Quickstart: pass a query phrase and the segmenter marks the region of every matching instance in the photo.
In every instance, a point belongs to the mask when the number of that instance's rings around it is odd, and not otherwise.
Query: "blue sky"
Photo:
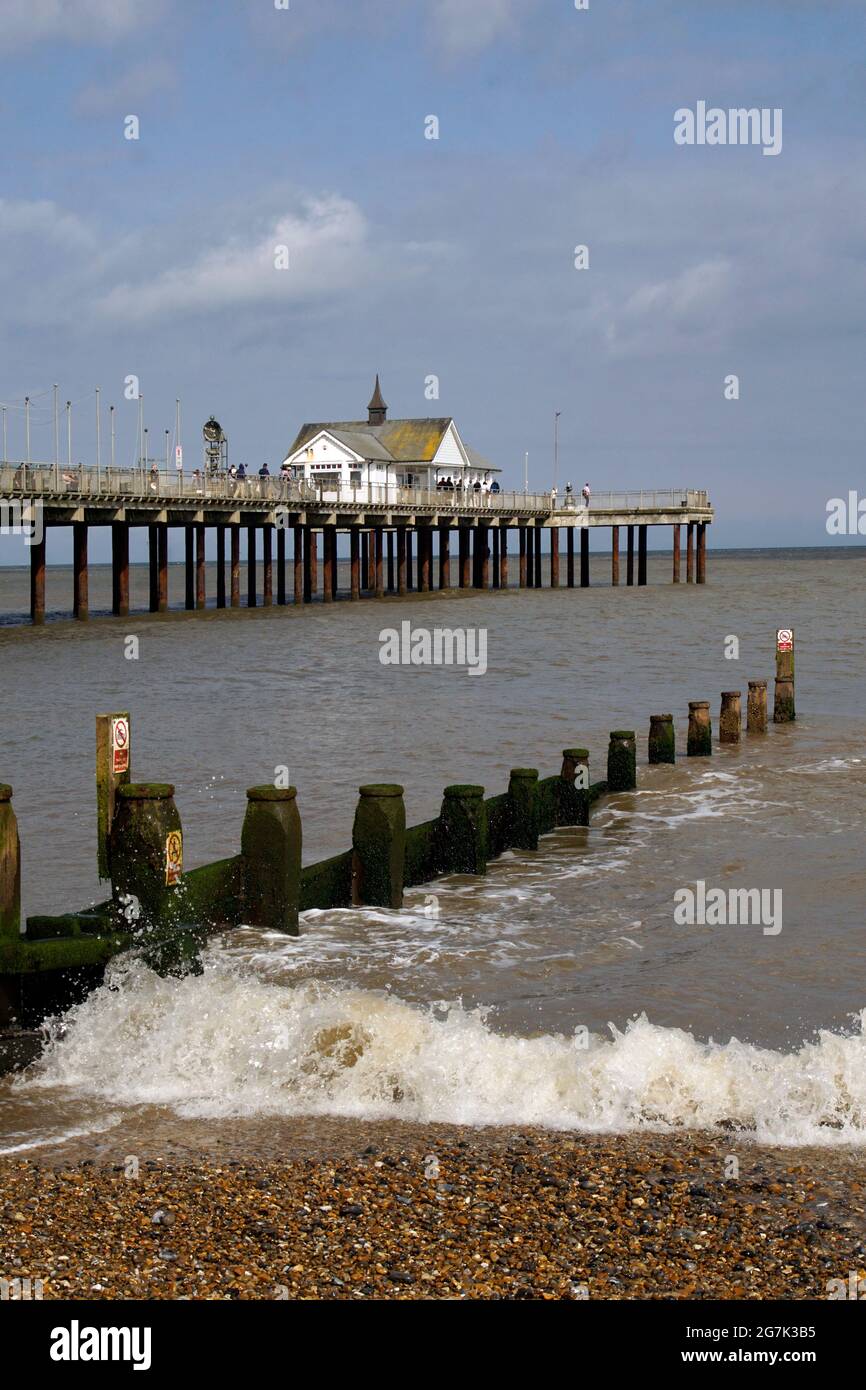
[[[235,461],[277,464],[303,420],[362,416],[377,370],[393,415],[454,414],[464,436],[520,486],[526,449],[534,486],[551,485],[553,410],[561,410],[561,479],[596,487],[707,487],[717,508],[713,545],[827,544],[826,500],[865,487],[862,464],[866,210],[864,3],[748,0],[591,0],[588,12],[564,0],[299,0],[281,11],[269,0],[4,0],[0,17],[0,303],[0,399],[9,404],[10,455],[23,453],[22,399],[35,396],[33,454],[50,455],[50,385],[74,401],[74,455],[86,460],[94,448],[93,387],[117,407],[120,458],[134,456],[137,407],[123,399],[124,377],[139,376],[151,439],[161,441],[181,396],[187,457],[197,452],[201,423],[213,410],[225,426]],[[783,152],[771,159],[755,147],[679,147],[673,142],[674,110],[697,104],[783,108]],[[274,245],[289,245],[290,270],[274,270]],[[574,245],[589,245],[590,269],[574,270]],[[727,374],[740,376],[740,400],[723,399]],[[138,116],[140,139],[124,140],[124,118]],[[424,399],[425,378],[439,376],[440,400]],[[440,139],[424,139],[426,116],[438,116]],[[11,539],[1,540],[0,557],[21,561]],[[49,558],[65,558],[59,537]]]

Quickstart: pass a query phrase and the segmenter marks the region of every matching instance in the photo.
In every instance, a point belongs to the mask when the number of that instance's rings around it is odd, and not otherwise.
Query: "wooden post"
[[[402,787],[396,784],[374,784],[361,787],[353,828],[352,879],[352,901],[354,905],[379,906],[396,910],[403,906],[405,847],[405,811]]]
[[[303,528],[303,601],[307,603],[311,602],[314,590],[314,584],[312,570],[312,552],[313,532],[310,525],[306,524]]]
[[[795,709],[794,629],[778,629],[776,635],[776,668],[773,723],[793,722],[796,718]]]
[[[285,606],[287,601],[286,584],[286,527],[282,521],[277,528],[277,600],[278,606]]]
[[[636,736],[634,731],[617,730],[610,733],[607,769],[607,783],[609,792],[620,792],[636,790]]]
[[[687,525],[686,566],[686,582],[691,584],[694,580],[694,523],[690,521]]]
[[[394,593],[395,589],[395,567],[394,540],[395,534],[393,530],[387,530],[387,589],[388,593]]]
[[[535,580],[534,547],[535,539],[535,533],[534,528],[527,526],[525,529],[526,541],[526,581],[527,587],[534,588]]]
[[[193,610],[195,606],[195,575],[194,552],[194,527],[186,524],[184,528],[185,548],[185,610]]]
[[[333,547],[335,536],[335,527],[326,524],[323,528],[323,601],[329,603],[333,601],[333,566],[334,562]]]
[[[501,589],[506,590],[509,586],[508,559],[508,527],[504,526],[500,528],[500,576],[499,585]]]
[[[439,569],[438,586],[441,591],[450,588],[450,528],[446,525],[439,525]]]
[[[231,524],[230,529],[230,602],[232,608],[238,608],[240,604],[240,526],[236,524]]]
[[[649,764],[676,763],[676,753],[675,732],[672,714],[650,715],[650,727],[648,739],[648,760]]]
[[[303,528],[300,524],[293,527],[293,598],[295,604],[301,604],[304,600],[304,566],[303,555],[304,545]]]
[[[580,530],[580,586],[583,588],[589,587],[590,583],[589,560],[589,527],[582,527]]]
[[[361,592],[360,585],[360,541],[359,530],[358,526],[351,526],[350,531],[350,599],[356,601],[360,599]]]
[[[363,530],[361,533],[361,586],[363,592],[369,589],[369,539],[367,531]]]
[[[20,945],[20,892],[21,886],[20,841],[16,816],[11,804],[13,791],[10,785],[0,783],[0,941],[14,947]]]
[[[697,567],[696,582],[703,585],[706,581],[707,527],[707,522],[700,522],[697,528]]]
[[[723,743],[738,743],[740,739],[742,717],[741,712],[741,691],[736,691],[722,692],[719,725],[719,740]]]
[[[375,570],[376,570],[375,529],[371,527],[369,533],[369,540],[367,566],[367,572],[365,578],[366,586],[369,592],[374,593],[376,585]]]
[[[30,612],[31,622],[35,625],[42,625],[45,621],[45,584],[46,562],[46,539],[44,529],[42,537],[30,547]]]
[[[74,522],[73,527],[73,568],[74,572],[73,615],[76,620],[87,621],[89,613],[88,580],[88,527],[86,522]]]
[[[747,733],[763,733],[767,732],[768,718],[767,680],[749,680],[748,685],[747,712]]]
[[[687,756],[710,756],[712,752],[712,730],[708,701],[690,701],[689,706],[689,720],[687,740]]]
[[[318,535],[314,528],[310,527],[309,532],[310,566],[311,597],[315,597],[318,591]]]
[[[273,606],[273,571],[272,544],[273,528],[266,520],[263,525],[263,607]]]
[[[158,612],[159,604],[159,580],[158,557],[158,526],[151,523],[148,528],[149,582],[149,612]]]
[[[397,534],[397,548],[398,594],[404,596],[407,591],[407,567],[408,563],[407,548],[407,527],[398,525]]]
[[[550,588],[558,588],[560,576],[559,571],[559,528],[555,526],[550,528]]]
[[[203,610],[206,605],[205,539],[205,527],[203,523],[198,523],[195,528],[196,536],[196,606],[197,610]]]
[[[418,588],[420,592],[430,592],[431,583],[432,528],[425,528],[418,532]]]
[[[620,580],[620,572],[619,525],[614,525],[611,529],[612,559],[611,580],[612,586],[619,586]]]
[[[633,586],[634,582],[634,526],[630,524],[627,528],[627,586]]]
[[[241,835],[241,885],[243,920],[254,926],[298,935],[298,916],[300,893],[302,846],[302,825],[297,805],[295,787],[279,788],[268,784],[247,789],[248,804]]]
[[[129,612],[129,532],[126,522],[113,522],[111,526],[112,556],[112,611],[115,616],[127,616]]]
[[[681,529],[679,524],[673,525],[673,567],[672,582],[676,584],[680,583],[681,551]]]
[[[542,559],[541,544],[542,532],[540,528],[534,530],[534,585],[537,589],[542,587]]]
[[[413,563],[413,533],[410,527],[406,527],[406,589],[411,592],[414,586]]]
[[[527,587],[527,528],[524,526],[518,526],[518,587],[522,589]]]
[[[110,878],[109,840],[115,812],[116,788],[131,782],[131,727],[129,711],[110,714],[97,714],[96,719],[96,778],[97,800],[97,862],[99,879],[105,880]]]
[[[572,589],[575,585],[574,537],[574,527],[569,525],[566,530],[567,560],[567,587]]]
[[[459,588],[465,589],[470,587],[470,527],[461,525],[458,529],[459,567]]]
[[[641,524],[638,528],[638,586],[645,586],[647,582],[647,524]]]
[[[225,560],[225,535],[226,529],[225,524],[218,524],[216,528],[217,574],[216,605],[218,609],[224,609],[226,605]]]
[[[500,532],[499,528],[491,528],[492,542],[492,586],[494,590],[500,589]]]
[[[490,586],[490,528],[485,525],[478,528],[480,543],[480,587],[486,591]]]
[[[167,523],[158,523],[156,527],[157,535],[157,611],[162,612],[168,611],[168,550],[169,536]]]
[[[254,523],[248,523],[247,530],[247,606],[251,608],[257,606],[257,586],[256,527]]]
[[[384,533],[382,526],[376,526],[373,531],[372,535],[375,547],[375,565],[374,570],[375,594],[376,598],[384,598],[384,570],[383,563],[384,559],[383,552],[384,547],[383,542]]]

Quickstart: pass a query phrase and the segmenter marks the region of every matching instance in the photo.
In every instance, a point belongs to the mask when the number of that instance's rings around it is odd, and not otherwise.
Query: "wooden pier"
[[[241,607],[240,532],[247,530],[246,605],[252,606],[373,597],[452,588],[455,557],[459,589],[499,590],[515,586],[509,562],[515,556],[517,588],[542,587],[542,531],[549,530],[549,586],[589,587],[590,531],[609,527],[611,538],[611,584],[621,583],[620,546],[625,539],[625,584],[646,585],[648,527],[672,527],[672,582],[680,583],[683,528],[686,541],[685,582],[706,582],[706,532],[714,514],[705,491],[686,489],[595,494],[587,507],[579,497],[555,500],[551,495],[525,492],[474,493],[374,485],[334,487],[256,476],[240,482],[224,474],[208,477],[141,469],[62,468],[56,465],[0,465],[0,501],[26,519],[31,531],[31,620],[37,625],[45,620],[46,535],[49,528],[73,528],[73,616],[88,619],[88,538],[92,526],[110,527],[112,548],[112,612],[119,617],[129,614],[129,528],[147,528],[150,572],[149,611],[168,610],[168,528],[182,528],[185,539],[185,605],[190,611],[206,607],[206,533],[215,530],[217,575],[216,607]],[[337,536],[349,535],[349,587],[345,596],[338,593]],[[561,531],[565,531],[565,566],[561,566]],[[579,532],[579,566],[575,565],[575,532]],[[287,583],[287,565],[291,557],[291,588]],[[457,532],[456,557],[452,548],[452,533]]]

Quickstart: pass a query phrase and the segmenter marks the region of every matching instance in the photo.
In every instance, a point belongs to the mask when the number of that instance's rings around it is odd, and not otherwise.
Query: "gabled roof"
[[[293,455],[319,433],[325,431],[366,459],[412,463],[431,462],[452,422],[451,417],[437,418],[392,420],[373,426],[361,421],[305,423],[288,451],[287,458]]]

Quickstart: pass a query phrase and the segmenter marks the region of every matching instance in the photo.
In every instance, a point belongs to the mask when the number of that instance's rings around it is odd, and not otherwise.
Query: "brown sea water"
[[[448,1123],[531,1123],[621,1131],[653,1126],[737,1124],[770,1143],[861,1142],[866,1132],[866,1055],[859,1015],[866,1005],[866,878],[862,810],[866,779],[863,606],[866,553],[861,550],[710,553],[707,586],[669,585],[670,557],[650,554],[648,587],[610,589],[607,557],[593,556],[593,588],[431,596],[304,608],[150,616],[0,628],[5,735],[0,779],[12,782],[21,831],[26,911],[67,911],[105,895],[95,876],[94,713],[123,707],[132,710],[135,777],[175,782],[189,866],[237,852],[246,789],[286,765],[298,790],[308,863],[348,846],[359,783],[389,780],[404,784],[410,824],[435,815],[446,783],[476,780],[491,793],[504,789],[512,765],[557,772],[563,746],[588,745],[593,778],[602,777],[609,729],[637,729],[639,790],[598,805],[590,828],[562,830],[544,839],[537,854],[506,854],[482,880],[455,877],[409,893],[404,911],[306,913],[298,940],[243,929],[211,947],[202,979],[165,983],[134,964],[66,1021],[35,1073],[0,1089],[6,1149],[133,1121],[173,1127],[230,1117],[338,1116]],[[708,698],[716,721],[720,692],[772,677],[775,627],[796,628],[798,722],[665,769],[644,766],[649,714],[672,711],[683,753],[688,700]],[[408,619],[415,626],[484,627],[488,671],[381,665],[379,633]],[[674,893],[700,880],[719,889],[761,888],[781,892],[781,930],[753,925],[688,926],[675,921]],[[0,571],[0,612],[26,609],[27,575]],[[108,607],[108,572],[91,572],[91,611]],[[49,575],[49,609],[72,591],[68,571]],[[146,599],[146,572],[134,573],[133,604]],[[126,660],[127,636],[139,638],[138,660]],[[739,638],[739,660],[724,657],[728,637]],[[181,599],[182,575],[172,571],[172,599]]]

